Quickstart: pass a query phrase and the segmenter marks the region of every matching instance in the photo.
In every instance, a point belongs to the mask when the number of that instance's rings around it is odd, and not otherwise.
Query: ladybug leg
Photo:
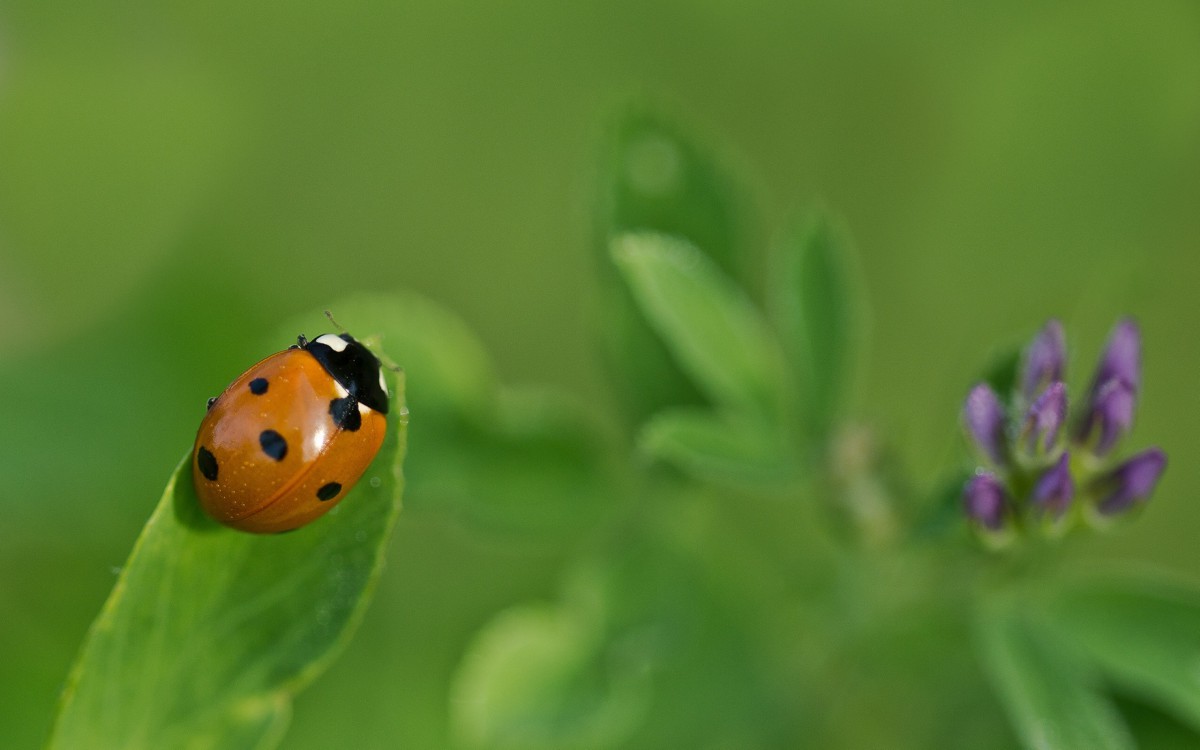
[[[211,397],[207,400],[207,404],[206,409],[211,409],[217,399],[217,397]]]

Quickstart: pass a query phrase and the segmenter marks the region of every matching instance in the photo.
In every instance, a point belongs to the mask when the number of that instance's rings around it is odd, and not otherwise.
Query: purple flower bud
[[[1133,423],[1135,408],[1135,394],[1130,385],[1124,381],[1115,379],[1108,381],[1097,391],[1081,424],[1080,442],[1089,445],[1096,456],[1105,456],[1111,451],[1121,437],[1129,431]]]
[[[1055,382],[1050,385],[1034,402],[1028,411],[1023,425],[1021,434],[1028,452],[1036,455],[1040,451],[1049,452],[1056,443],[1062,426],[1066,420],[1067,410],[1067,401],[1065,383]]]
[[[1008,513],[1009,503],[1007,493],[994,474],[982,472],[977,474],[968,481],[964,489],[964,509],[968,517],[987,531],[998,531],[1002,529]]]
[[[1093,393],[1109,381],[1116,380],[1127,383],[1135,395],[1140,385],[1141,355],[1141,335],[1136,323],[1130,318],[1120,320],[1110,335],[1093,380]]]
[[[1075,488],[1069,469],[1069,455],[1064,452],[1054,466],[1043,473],[1034,486],[1032,493],[1032,500],[1034,507],[1044,512],[1049,512],[1056,518],[1061,517],[1068,509],[1074,496]]]
[[[1166,456],[1161,449],[1151,448],[1135,456],[1119,466],[1109,474],[1095,482],[1094,489],[1097,494],[1097,508],[1102,515],[1115,515],[1127,510],[1136,503],[1146,500],[1153,491],[1166,467]]]
[[[1063,380],[1065,365],[1065,335],[1061,321],[1052,318],[1045,325],[1026,350],[1021,377],[1021,391],[1027,403],[1043,388],[1054,382]]]
[[[1130,319],[1123,319],[1113,330],[1097,368],[1089,391],[1086,408],[1079,424],[1078,441],[1089,445],[1097,456],[1106,456],[1132,425],[1141,375],[1141,337],[1136,324]]]
[[[996,465],[1004,465],[1006,456],[1005,435],[1005,418],[1004,409],[997,396],[987,384],[979,384],[972,389],[964,403],[964,421],[968,431],[979,449]]]

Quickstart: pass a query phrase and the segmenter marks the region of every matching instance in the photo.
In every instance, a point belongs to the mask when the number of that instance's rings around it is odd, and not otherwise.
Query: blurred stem
[[[850,546],[868,549],[882,549],[896,542],[903,532],[894,485],[885,471],[880,442],[874,430],[863,425],[846,424],[836,430],[822,448],[814,470],[814,478],[810,490],[816,494],[826,512],[826,520]]]

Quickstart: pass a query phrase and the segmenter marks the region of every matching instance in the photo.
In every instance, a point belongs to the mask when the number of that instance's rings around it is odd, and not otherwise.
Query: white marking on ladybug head
[[[385,395],[389,395],[389,392],[382,368],[379,372],[379,384],[382,391]]]
[[[342,352],[347,346],[347,342],[339,336],[332,334],[325,334],[318,337],[314,343],[318,343],[327,346],[335,352]]]

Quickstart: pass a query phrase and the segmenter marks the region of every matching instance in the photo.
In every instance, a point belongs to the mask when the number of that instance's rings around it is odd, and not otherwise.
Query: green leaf
[[[979,620],[981,655],[992,682],[1007,711],[1021,741],[1028,750],[1131,750],[1134,746],[1129,733],[1111,702],[1099,692],[1091,675],[1072,659],[1063,644],[1051,641],[1010,609],[998,606],[989,609]]]
[[[610,371],[624,404],[635,423],[664,407],[702,403],[701,395],[676,364],[662,342],[639,313],[630,292],[611,264],[610,248],[613,238],[631,231],[655,231],[683,237],[705,252],[725,273],[744,282],[752,275],[747,267],[753,261],[743,237],[747,211],[739,198],[739,187],[707,150],[689,138],[676,126],[659,117],[636,111],[625,114],[610,133],[599,169],[599,189],[597,194],[595,243],[601,287],[600,336]]]
[[[1156,750],[1194,750],[1200,742],[1200,734],[1157,705],[1152,706],[1126,695],[1116,695],[1116,702],[1139,746]]]
[[[418,425],[409,475],[408,506],[413,512],[430,510],[453,515],[466,530],[521,542],[526,552],[531,545],[567,546],[614,509],[620,498],[614,479],[613,451],[591,419],[572,402],[548,392],[534,389],[502,389],[486,423],[459,423],[442,422]]]
[[[825,434],[843,401],[861,343],[865,316],[862,311],[862,297],[845,236],[825,216],[814,216],[785,234],[777,249],[778,272],[771,275],[771,309],[785,348],[796,372],[810,426],[819,434]]]
[[[1047,623],[1061,638],[1068,639],[1114,681],[1133,691],[1149,702],[1159,705],[1200,731],[1200,606],[1200,588],[1152,574],[1113,574],[1079,579],[1067,585],[1047,604]]]
[[[782,406],[782,357],[777,341],[750,300],[697,249],[681,239],[655,234],[632,234],[614,240],[613,254],[643,311],[681,365],[714,402],[736,411],[750,408],[761,414],[777,415]]]
[[[601,198],[598,210],[600,225],[600,242],[597,248],[603,265],[607,265],[607,247],[615,236],[634,231],[653,231],[682,237],[703,250],[726,274],[745,282],[747,274],[743,273],[747,258],[742,237],[747,211],[740,198],[739,186],[709,151],[686,136],[681,129],[662,118],[644,113],[632,112],[625,116],[614,130],[601,172]]]
[[[292,697],[321,673],[348,641],[361,618],[382,567],[383,552],[399,510],[406,419],[402,383],[392,383],[394,399],[387,438],[375,460],[347,497],[326,516],[292,533],[262,536],[220,527],[201,511],[195,493],[189,459],[180,463],[130,555],[109,598],[93,626],[67,681],[49,748],[268,748],[277,745],[286,727]]]
[[[951,535],[958,535],[965,539],[968,526],[964,523],[963,502],[964,488],[972,475],[971,471],[962,470],[951,473],[937,483],[924,499],[924,503],[915,509],[917,516],[910,529],[913,539],[923,543],[931,543],[942,540]]]
[[[625,416],[635,425],[661,409],[682,405],[698,405],[704,403],[704,397],[675,361],[662,340],[654,331],[637,308],[630,290],[622,281],[603,289],[599,336],[606,367],[606,375],[612,380]]]
[[[666,411],[654,416],[642,429],[639,440],[639,448],[649,456],[672,464],[698,479],[743,483],[777,482],[788,477],[791,468],[781,442],[769,425],[722,416],[708,411],[679,409]]]
[[[577,591],[560,604],[518,605],[499,614],[474,637],[452,682],[451,725],[462,747],[523,750],[562,748],[599,748],[620,746],[644,718],[650,701],[648,675],[638,660],[625,659],[605,642],[603,603],[592,581],[587,591]]]

